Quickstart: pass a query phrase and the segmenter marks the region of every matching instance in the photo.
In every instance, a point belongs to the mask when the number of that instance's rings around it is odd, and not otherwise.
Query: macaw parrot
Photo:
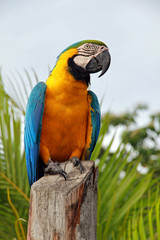
[[[28,100],[26,109],[25,122],[24,139],[27,169],[28,177],[30,186],[46,173],[51,174],[60,174],[66,179],[67,173],[61,169],[60,163],[70,160],[72,161],[74,166],[78,166],[81,173],[85,170],[81,161],[85,160],[89,160],[93,151],[99,135],[101,118],[99,103],[96,94],[87,89],[90,83],[90,73],[95,73],[101,70],[100,78],[108,69],[110,64],[110,56],[108,48],[103,42],[95,40],[85,40],[73,44],[67,48],[57,57],[57,61],[46,82],[39,82],[33,89]]]

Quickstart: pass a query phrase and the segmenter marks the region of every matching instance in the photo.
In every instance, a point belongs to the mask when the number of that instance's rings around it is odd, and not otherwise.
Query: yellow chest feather
[[[87,95],[85,99],[80,99],[79,100],[77,96],[77,102],[73,97],[73,102],[70,101],[70,104],[66,103],[67,102],[58,101],[56,97],[53,97],[46,94],[45,108],[43,116],[42,128],[41,139],[41,143],[45,145],[49,150],[51,158],[56,161],[66,161],[74,151],[78,149],[82,151],[85,147],[86,143],[86,139],[87,127],[89,107],[88,106]]]

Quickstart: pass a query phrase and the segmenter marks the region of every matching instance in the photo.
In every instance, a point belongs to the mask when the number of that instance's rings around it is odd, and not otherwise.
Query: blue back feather
[[[92,91],[88,91],[88,93],[90,96],[92,100],[91,101],[91,122],[92,128],[91,141],[90,146],[88,150],[89,150],[89,160],[90,158],[95,146],[98,139],[100,129],[101,119],[101,115],[99,102],[97,97]]]
[[[41,134],[42,120],[44,108],[44,104],[46,92],[46,88],[47,88],[46,84],[42,82],[39,82],[33,89],[29,98],[26,110],[25,121],[24,139],[25,147],[26,161],[28,177],[30,186],[37,180],[37,167],[39,156],[39,150],[40,138]]]

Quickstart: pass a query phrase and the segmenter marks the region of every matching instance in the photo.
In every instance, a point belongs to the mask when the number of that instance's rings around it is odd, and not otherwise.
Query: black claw
[[[44,170],[45,173],[51,175],[55,175],[59,174],[59,175],[64,177],[65,181],[67,178],[67,173],[60,167],[60,163],[56,162],[53,162],[50,158],[47,165],[47,166]]]
[[[84,165],[83,167],[82,162],[79,166],[80,173],[82,174],[85,170]]]
[[[67,173],[66,172],[62,170],[63,171],[59,171],[58,174],[64,177],[64,178],[66,182],[67,177]]]
[[[77,156],[73,157],[69,160],[73,163],[74,168],[75,166],[79,168],[77,169],[79,169],[81,174],[83,173],[85,169],[82,163],[81,164],[81,160],[77,157],[75,157]]]

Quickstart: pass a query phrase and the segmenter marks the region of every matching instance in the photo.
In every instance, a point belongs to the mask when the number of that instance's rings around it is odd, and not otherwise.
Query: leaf
[[[15,228],[16,226],[16,231],[18,238],[18,240],[21,240],[21,236],[20,231],[21,230],[22,235],[24,240],[26,239],[26,235],[22,224],[21,221],[18,220],[21,219],[17,210],[11,200],[9,192],[9,189],[7,189],[7,195],[8,201],[12,210],[18,221],[16,221]],[[18,224],[19,222],[19,228],[18,226],[17,222]],[[20,230],[19,229],[20,226]]]
[[[155,208],[156,212],[156,223],[158,236],[158,240],[160,240],[160,211],[159,207],[160,203],[160,198],[156,204]]]
[[[148,213],[149,229],[150,233],[150,239],[153,240],[154,240],[154,235],[153,228],[152,217],[152,213],[153,209],[151,207],[151,209]]]
[[[15,185],[17,184],[15,184],[1,172],[0,171],[0,175],[10,184],[25,198],[25,200],[29,202],[30,201],[26,194],[17,186]]]

